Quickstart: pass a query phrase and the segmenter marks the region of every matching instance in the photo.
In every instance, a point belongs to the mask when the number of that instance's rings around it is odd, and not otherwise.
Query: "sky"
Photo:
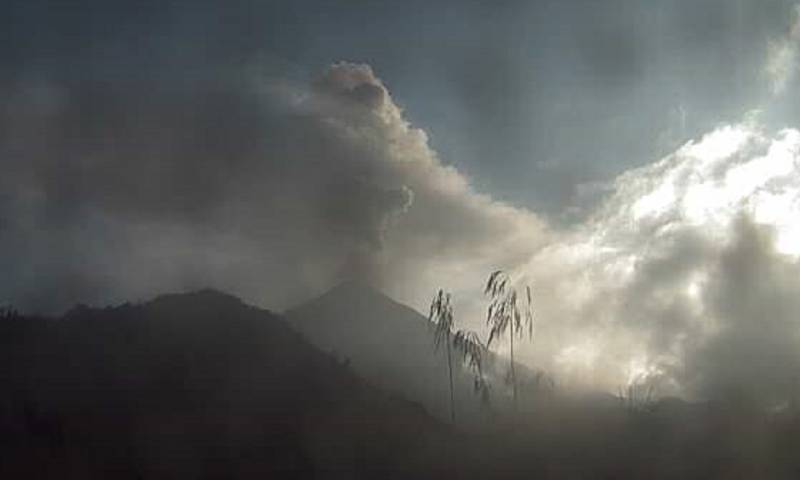
[[[483,280],[498,267],[535,286],[536,338],[518,351],[524,361],[551,371],[563,384],[613,390],[624,385],[652,381],[662,393],[704,398],[732,390],[777,403],[797,394],[800,230],[800,122],[797,71],[800,54],[800,10],[793,2],[744,0],[671,1],[385,2],[380,1],[170,2],[89,1],[82,3],[10,1],[0,24],[0,270],[0,300],[30,311],[59,312],[77,302],[100,304],[148,298],[156,293],[212,286],[276,311],[297,304],[348,278],[365,278],[422,312],[437,288],[449,288],[456,298],[458,321],[482,333]]]

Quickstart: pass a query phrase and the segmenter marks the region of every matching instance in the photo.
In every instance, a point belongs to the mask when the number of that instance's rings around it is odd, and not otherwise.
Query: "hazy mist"
[[[336,8],[325,2],[154,3],[90,2],[85,10],[40,2],[12,2],[0,26],[4,40],[0,53],[0,302],[29,312],[60,313],[78,302],[102,305],[207,287],[229,291],[256,305],[283,311],[352,278],[366,281],[422,312],[440,286],[453,291],[458,321],[485,336],[483,282],[493,269],[504,268],[534,287],[536,342],[518,347],[519,361],[550,372],[563,387],[608,390],[639,383],[655,384],[659,394],[706,400],[733,391],[773,407],[796,397],[800,353],[800,222],[800,142],[797,71],[800,60],[800,9],[790,2],[720,1],[691,2],[443,2],[430,5],[356,1]]]

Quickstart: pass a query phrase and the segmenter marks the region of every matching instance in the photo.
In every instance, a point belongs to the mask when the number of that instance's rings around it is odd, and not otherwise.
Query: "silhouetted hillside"
[[[533,411],[491,419],[493,427],[462,434],[432,418],[417,404],[380,389],[354,375],[344,358],[320,352],[277,316],[215,291],[163,296],[148,303],[99,309],[78,306],[59,318],[28,317],[0,311],[0,478],[171,478],[461,478],[690,479],[767,478],[794,479],[800,477],[800,414],[793,403],[773,412],[758,411],[744,401],[692,404],[678,399],[628,406],[608,395],[573,397],[558,395]],[[381,295],[348,285],[335,290],[317,302],[353,301],[349,311],[364,309],[370,316],[343,317],[338,323],[390,319],[409,310]],[[384,339],[411,357],[418,351],[397,330]],[[377,333],[367,333],[362,341],[371,342]],[[411,334],[426,326],[412,323]],[[431,382],[446,383],[432,374]]]
[[[3,394],[0,406],[1,478],[232,478],[261,476],[265,478],[384,478],[388,476],[413,477],[437,473],[431,454],[442,455],[453,435],[425,413],[419,406],[365,384],[332,357],[319,352],[272,313],[244,305],[235,298],[211,290],[196,293],[162,296],[146,304],[100,309],[77,307],[58,319],[30,318],[7,313],[0,323],[0,370]]]

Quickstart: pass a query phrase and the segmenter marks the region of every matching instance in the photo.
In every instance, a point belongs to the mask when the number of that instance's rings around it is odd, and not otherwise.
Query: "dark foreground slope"
[[[212,292],[161,297],[147,304],[104,309],[77,308],[58,320],[0,314],[0,478],[367,478],[475,478],[632,479],[800,478],[800,409],[790,404],[778,412],[757,412],[745,401],[689,404],[674,399],[627,409],[606,398],[557,396],[531,413],[497,415],[489,428],[463,435],[433,419],[418,405],[384,392],[355,376],[343,362],[314,348],[277,316],[242,304],[235,298]]]
[[[452,473],[449,450],[455,435],[431,418],[419,406],[367,385],[332,357],[319,352],[275,315],[244,305],[233,297],[207,291],[193,294],[165,296],[143,305],[101,309],[76,308],[60,319],[47,319],[5,315],[0,325],[0,478],[360,478],[421,477]]]

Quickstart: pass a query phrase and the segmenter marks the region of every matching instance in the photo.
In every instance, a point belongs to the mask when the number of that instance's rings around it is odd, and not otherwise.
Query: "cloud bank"
[[[800,132],[791,128],[771,134],[750,123],[722,126],[654,164],[625,173],[614,181],[613,192],[588,220],[534,256],[522,270],[537,279],[542,340],[534,357],[573,381],[605,387],[641,382],[655,382],[663,394],[680,394],[702,399],[733,392],[776,404],[793,396],[798,388],[794,373],[800,364],[798,307],[800,239]]]
[[[4,174],[0,182],[0,249],[11,254],[3,257],[2,299],[28,309],[61,309],[76,301],[103,302],[149,296],[161,291],[209,286],[229,290],[262,305],[280,309],[320,292],[345,278],[364,277],[407,298],[429,295],[431,278],[447,284],[448,277],[490,269],[492,264],[518,264],[547,237],[545,225],[535,214],[501,203],[475,192],[462,174],[439,161],[424,132],[409,124],[383,84],[366,65],[340,63],[331,66],[307,86],[258,75],[257,69],[247,69],[247,74],[170,89],[161,84],[128,88],[123,84],[21,83],[7,87],[11,94],[3,106],[2,150]]]
[[[722,126],[650,166],[628,171],[600,191],[609,192],[587,220],[565,231],[552,226],[534,212],[503,203],[476,191],[467,177],[438,158],[424,131],[410,124],[382,81],[365,65],[338,62],[305,86],[258,74],[256,70],[176,87],[128,88],[123,84],[94,84],[21,80],[4,84],[0,136],[3,174],[0,178],[0,300],[30,310],[60,310],[77,301],[103,303],[148,297],[161,292],[210,286],[227,290],[268,308],[282,309],[319,293],[345,278],[366,278],[423,312],[434,290],[443,286],[456,294],[458,322],[481,331],[483,313],[482,282],[493,268],[507,268],[534,285],[537,314],[537,338],[519,349],[522,359],[552,371],[561,384],[608,389],[637,382],[656,382],[661,393],[704,398],[731,391],[778,402],[795,394],[793,374],[800,366],[798,330],[800,219],[800,132],[791,128],[774,133],[751,122]]]

